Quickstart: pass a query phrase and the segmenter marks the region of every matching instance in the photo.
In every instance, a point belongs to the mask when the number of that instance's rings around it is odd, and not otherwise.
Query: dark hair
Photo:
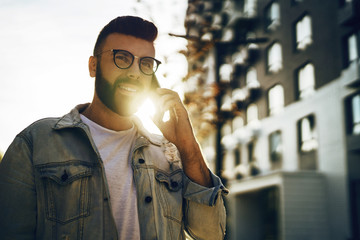
[[[118,33],[132,36],[143,39],[147,41],[152,42],[156,39],[158,32],[157,27],[153,23],[143,19],[139,17],[131,16],[121,16],[114,19],[107,24],[100,32],[97,39],[93,52],[94,56],[101,51],[102,46],[105,40],[110,34],[114,33]]]

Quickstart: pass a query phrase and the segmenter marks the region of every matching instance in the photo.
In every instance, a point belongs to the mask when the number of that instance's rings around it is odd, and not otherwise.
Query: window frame
[[[282,112],[285,106],[285,94],[284,87],[280,84],[275,84],[277,85],[274,85],[270,88],[269,88],[267,96],[268,94],[268,116],[271,116],[276,115]],[[280,88],[281,86],[281,92],[282,96],[280,100],[276,100],[275,102],[282,102],[278,107],[277,104],[274,104],[274,102],[272,96],[275,96],[275,93],[272,94],[271,91],[277,88],[280,90],[279,86]],[[277,105],[275,106],[271,106],[273,105]]]
[[[283,69],[283,52],[281,43],[279,41],[275,41],[267,48],[267,52],[266,65],[267,63],[266,69],[268,73],[275,74],[279,72]],[[279,61],[279,67],[274,67],[274,65],[278,63]],[[275,46],[279,46],[278,50],[274,49]],[[279,53],[275,52],[277,51],[281,51]],[[274,57],[278,55],[280,56],[278,57]],[[274,59],[269,59],[272,57]],[[272,68],[276,68],[274,69],[272,71]]]
[[[353,108],[354,108],[353,104],[354,98],[358,98],[359,103],[358,103],[360,106],[360,91],[359,91],[349,96],[345,99],[345,111],[346,123],[347,135],[356,136],[360,136],[360,134],[360,130],[357,129],[360,128],[360,118],[358,115],[358,121],[355,121],[354,116],[354,112]],[[359,131],[359,132],[357,132],[355,131]],[[360,113],[358,113],[359,114],[360,116]]]
[[[304,51],[310,46],[313,44],[313,20],[310,14],[306,12],[300,16],[294,23],[293,25],[294,29],[294,46],[296,51]],[[301,33],[301,39],[300,39],[298,26],[304,29],[307,29],[305,33]],[[306,23],[305,20],[308,19],[310,20],[309,23],[310,24],[308,29],[304,27]],[[303,45],[300,49],[299,44],[303,42],[310,37],[310,39],[309,41],[304,43],[304,47]]]
[[[296,71],[296,94],[297,100],[300,100],[305,99],[312,95],[315,92],[316,88],[316,80],[315,67],[313,63],[311,62],[306,62],[306,63],[299,67]],[[312,83],[308,84],[313,86],[312,87],[309,91],[309,87],[301,88],[302,79],[309,79],[307,75],[306,70],[307,66],[312,66]],[[301,72],[303,72],[303,74],[301,75]],[[305,76],[303,77],[305,78],[301,77],[301,76]],[[304,92],[307,91],[307,93]]]
[[[343,68],[345,69],[351,65],[355,60],[360,61],[360,31],[356,31],[358,32],[351,32],[342,37],[342,52],[343,64]],[[356,49],[357,58],[351,60],[350,51],[350,46],[349,41],[352,36],[354,36],[355,37]]]
[[[359,36],[355,33],[351,33],[353,34],[348,35],[347,40],[347,47],[348,63],[351,64],[351,62],[355,61],[359,59]],[[354,44],[354,50],[352,51],[351,45],[350,41],[352,37],[354,37],[353,41],[355,41],[351,44]],[[352,56],[350,55],[354,54],[357,56]]]
[[[278,130],[271,132],[268,137],[269,145],[269,157],[272,168],[273,169],[280,169],[283,159],[283,139],[282,132],[281,130]],[[273,141],[273,137],[277,135],[279,138],[279,143],[274,149],[273,146],[274,146]],[[279,147],[280,147],[280,151],[275,150]],[[274,151],[272,150],[275,149]]]
[[[247,69],[245,77],[246,86],[249,88],[254,88],[259,87],[258,75],[257,70],[256,68],[252,66]]]
[[[253,103],[252,103],[250,104],[249,104],[246,110],[246,124],[248,125],[259,120],[259,112],[257,104]],[[252,115],[250,114],[249,113],[249,108],[250,110],[254,109],[253,112],[256,113],[256,119],[255,117],[250,119],[249,120],[249,115]],[[256,112],[255,110],[256,108]]]
[[[300,154],[303,154],[311,152],[317,151],[318,147],[318,141],[317,132],[316,119],[314,114],[310,114],[306,116],[305,116],[300,119],[299,120],[297,124],[298,126],[298,141],[299,139],[298,146],[298,150]],[[308,139],[304,139],[304,125],[304,121],[306,118],[309,122],[309,128],[310,132],[309,133],[310,135]],[[310,145],[311,147],[311,143],[315,145],[308,149],[307,149],[303,146],[306,145]]]
[[[273,0],[272,2],[268,4],[268,5],[265,9],[265,30],[268,31],[275,31],[281,24],[281,15],[280,4],[278,0]],[[277,10],[277,12],[278,16],[274,16],[274,11],[275,11]],[[276,6],[277,8],[276,10],[275,8]]]

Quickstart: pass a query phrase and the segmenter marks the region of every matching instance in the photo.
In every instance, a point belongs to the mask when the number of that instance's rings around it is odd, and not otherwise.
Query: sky
[[[0,88],[0,151],[4,152],[18,133],[33,122],[39,119],[47,117],[58,117],[67,113],[78,104],[92,101],[95,80],[88,75],[88,60],[91,55],[98,34],[102,27],[114,18],[123,15],[136,15],[152,21],[156,24],[159,30],[159,36],[155,43],[156,57],[163,62],[157,73],[161,86],[173,89],[181,93],[181,80],[186,74],[187,69],[186,58],[178,51],[186,49],[186,41],[180,38],[170,37],[168,33],[184,34],[184,19],[188,1],[180,0],[75,0],[0,0]]]

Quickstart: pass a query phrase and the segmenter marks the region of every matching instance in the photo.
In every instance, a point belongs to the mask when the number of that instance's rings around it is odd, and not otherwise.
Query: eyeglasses
[[[120,69],[127,69],[131,67],[133,63],[135,58],[139,58],[139,68],[142,73],[146,75],[152,75],[157,71],[158,67],[161,63],[160,61],[154,58],[150,57],[141,57],[135,56],[131,53],[129,51],[117,49],[109,49],[111,50],[106,50],[97,54],[97,56],[109,51],[113,52],[113,60],[115,65]]]

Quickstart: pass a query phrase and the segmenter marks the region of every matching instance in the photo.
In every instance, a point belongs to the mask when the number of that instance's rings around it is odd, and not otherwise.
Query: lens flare
[[[154,116],[155,112],[155,107],[153,103],[150,99],[146,99],[143,104],[139,109],[135,115],[140,119],[146,130],[147,130],[151,133],[159,134],[163,134],[161,132],[155,124],[153,123],[152,118]]]

